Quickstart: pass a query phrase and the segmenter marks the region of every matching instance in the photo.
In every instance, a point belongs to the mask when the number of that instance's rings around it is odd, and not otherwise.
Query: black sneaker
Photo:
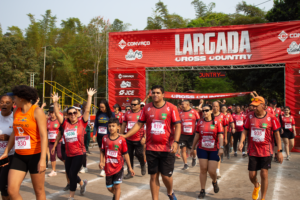
[[[199,196],[198,194],[198,199],[204,199],[205,197],[205,190],[202,189],[200,192]]]
[[[237,153],[235,151],[234,156],[237,157]]]
[[[62,190],[66,191],[70,190],[70,184],[66,184],[68,185]]]
[[[192,161],[192,167],[196,166],[196,159],[193,158]]]
[[[243,153],[243,158],[246,158],[247,156],[246,152],[244,155]]]
[[[190,168],[189,167],[187,164],[184,164],[184,168],[183,166],[182,170],[186,170]]]
[[[141,173],[143,177],[146,173],[146,165],[144,163],[144,166],[141,166]]]
[[[124,179],[129,179],[134,177],[130,174],[132,173],[128,173],[128,174],[124,176]]]
[[[218,193],[219,191],[219,187],[217,182],[215,183],[212,182],[212,184],[214,188],[214,193]]]

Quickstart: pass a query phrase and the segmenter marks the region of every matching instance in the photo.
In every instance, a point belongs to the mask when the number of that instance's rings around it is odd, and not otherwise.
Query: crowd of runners
[[[97,143],[99,148],[99,176],[105,177],[107,190],[112,193],[112,200],[119,200],[121,195],[121,187],[122,179],[129,179],[135,177],[134,160],[134,155],[140,163],[142,176],[148,172],[150,176],[150,190],[153,200],[158,200],[160,187],[160,176],[165,186],[170,200],[177,200],[173,187],[173,172],[176,158],[183,158],[183,170],[187,170],[191,167],[195,167],[198,159],[200,172],[200,189],[199,199],[204,199],[206,195],[205,188],[208,175],[212,180],[212,185],[215,193],[222,192],[217,182],[221,177],[221,164],[225,158],[230,159],[231,156],[239,157],[238,150],[244,158],[248,157],[249,178],[254,187],[251,199],[265,199],[268,186],[268,171],[271,167],[272,160],[279,163],[283,163],[282,146],[282,141],[287,155],[286,160],[291,160],[290,152],[294,145],[294,139],[296,135],[295,122],[289,107],[277,107],[276,98],[269,101],[253,91],[247,105],[227,105],[225,100],[212,102],[200,100],[199,106],[193,106],[189,100],[183,99],[179,101],[177,106],[164,100],[164,87],[157,85],[152,87],[148,96],[143,101],[137,97],[131,101],[131,106],[126,107],[124,113],[118,104],[114,105],[112,111],[106,100],[102,100],[98,106],[94,124],[90,123],[90,110],[92,98],[97,91],[93,89],[87,89],[88,100],[81,105],[76,104],[63,110],[60,107],[58,94],[52,94],[52,103],[46,113],[35,103],[38,98],[37,90],[28,86],[23,85],[14,87],[11,93],[0,96],[0,187],[2,200],[21,200],[20,187],[22,182],[29,171],[37,200],[46,200],[44,185],[46,168],[50,159],[52,171],[46,176],[53,177],[57,176],[56,167],[56,158],[60,159],[65,164],[66,178],[66,184],[65,191],[70,191],[69,200],[73,200],[78,184],[80,185],[80,194],[84,195],[89,181],[79,178],[79,173],[88,173],[87,165],[87,157],[90,141]],[[260,170],[261,182],[256,177]],[[153,102],[145,104],[150,96]],[[189,156],[192,157],[192,163],[187,162]],[[125,161],[128,167],[125,171]]]

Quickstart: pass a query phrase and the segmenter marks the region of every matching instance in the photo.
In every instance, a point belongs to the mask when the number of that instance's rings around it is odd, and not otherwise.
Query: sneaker
[[[177,200],[177,198],[173,192],[172,195],[168,195],[169,199],[170,200]]]
[[[181,159],[181,158],[180,154],[176,153],[175,156],[177,159]]]
[[[234,156],[237,157],[237,152],[236,153],[235,151]]]
[[[219,191],[219,187],[217,182],[215,183],[212,182],[212,184],[214,188],[214,193],[218,193]]]
[[[143,177],[146,173],[146,164],[143,165],[145,166],[141,166],[141,173]]]
[[[86,174],[87,172],[88,174],[88,170],[87,167],[83,167]]]
[[[204,199],[205,197],[205,190],[202,189],[200,192],[199,196],[198,194],[198,199]]]
[[[124,179],[129,179],[134,177],[130,174],[132,173],[128,173],[128,174],[124,176]]]
[[[103,170],[101,170],[100,175],[100,177],[105,177],[105,171]]]
[[[184,168],[183,166],[182,170],[186,170],[190,168],[189,167],[187,164],[184,164]]]
[[[230,159],[230,154],[228,152],[227,159]]]
[[[88,154],[92,154],[91,153],[89,150],[85,152]]]
[[[72,197],[69,197],[68,200],[76,200]]]
[[[245,158],[247,157],[247,154],[245,152],[242,157]]]
[[[193,158],[192,161],[192,167],[196,166],[196,159]]]
[[[52,170],[48,175],[48,177],[50,177],[57,176],[57,172],[56,172]]]
[[[220,179],[221,177],[220,172],[217,172],[217,179]]]
[[[290,159],[290,155],[288,155],[286,159],[287,160],[289,161]]]
[[[88,181],[87,180],[83,180],[83,184],[84,185],[80,186],[80,194],[83,195],[86,191],[86,187],[88,183]]]
[[[83,166],[80,171],[80,173],[85,173],[85,170]]]
[[[230,147],[230,153],[234,152],[233,151],[233,147]]]
[[[66,191],[70,190],[70,184],[66,184],[68,185],[62,190]]]
[[[261,188],[261,184],[260,183],[258,188],[254,187],[254,189],[252,195],[252,199],[254,200],[258,200],[259,198],[259,193]]]

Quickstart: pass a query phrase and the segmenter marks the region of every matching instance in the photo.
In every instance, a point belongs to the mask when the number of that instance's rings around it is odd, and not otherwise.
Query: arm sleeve
[[[245,120],[244,127],[245,130],[249,130],[250,128],[250,120],[248,116],[248,114]]]
[[[122,153],[123,155],[127,153],[128,149],[126,140],[123,138],[122,139]]]
[[[141,112],[139,119],[139,122],[144,123],[146,122],[145,109],[145,107],[144,107]]]
[[[281,127],[278,121],[275,116],[272,116],[271,120],[272,126],[272,130],[275,131],[276,131]]]
[[[222,124],[219,122],[218,121],[217,128],[217,133],[219,134],[223,134],[224,132]]]
[[[172,111],[172,113],[171,120],[173,124],[178,123],[180,123],[181,120],[179,114],[177,107],[173,106]]]
[[[293,116],[292,119],[292,125],[295,125],[295,120]]]
[[[195,112],[196,120],[197,122],[200,118],[200,116],[198,112],[196,110]]]

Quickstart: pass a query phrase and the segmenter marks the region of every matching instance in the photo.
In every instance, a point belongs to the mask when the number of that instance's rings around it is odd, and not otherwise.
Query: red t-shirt
[[[272,107],[268,106],[266,110],[268,112],[274,115],[275,115],[274,109]]]
[[[197,111],[193,109],[188,110],[190,111],[183,111],[183,110],[179,112],[179,115],[181,119],[181,134],[186,135],[193,135],[195,133],[196,127],[196,123],[200,118],[200,117]]]
[[[205,119],[200,119],[197,125],[197,127],[196,132],[199,133],[199,139],[198,148],[208,151],[216,151],[220,148],[219,145],[218,134],[223,134],[223,128],[222,124],[218,121],[215,120],[215,126],[212,121],[205,121]]]
[[[102,144],[101,149],[103,153],[104,151],[105,157],[105,170],[106,176],[111,176],[117,173],[123,168],[124,162],[123,155],[127,153],[128,150],[126,141],[123,137],[119,137],[114,140],[110,140],[109,135],[104,135],[102,139]]]
[[[140,116],[141,110],[135,113],[131,111],[128,111],[124,114],[123,118],[124,120],[122,121],[126,123],[126,125],[127,131],[131,130],[137,121],[139,120]],[[144,135],[144,125],[139,131],[127,139],[131,141],[140,141]]]
[[[275,116],[267,112],[265,116],[262,118],[257,118],[254,113],[249,114],[246,118],[245,125],[244,123],[244,128],[249,131],[248,134],[248,152],[250,156],[261,157],[267,157],[272,156],[273,152],[273,147],[274,139],[273,134],[274,132],[279,130],[280,128],[278,121]]]
[[[174,142],[174,133],[171,129],[173,124],[180,123],[180,119],[177,107],[172,104],[166,101],[163,107],[157,108],[151,103],[146,104],[141,113],[140,117],[139,122],[146,123],[146,146],[147,150],[151,151],[170,152],[172,143]]]
[[[199,111],[199,114],[200,118],[203,118],[203,112],[201,111]]]
[[[223,127],[228,126],[228,121],[227,123],[226,116],[222,113],[221,113],[217,116],[215,116],[215,120],[216,120],[221,123],[221,124]]]
[[[229,113],[228,113],[225,115],[227,123],[229,127],[228,128],[228,132],[231,132],[232,130],[231,126],[230,125],[231,123],[235,123],[234,122],[232,115]]]
[[[274,112],[275,114],[274,113],[275,116],[278,120],[279,122],[281,114],[282,113],[280,108],[276,108]]]
[[[242,132],[244,130],[244,126],[243,126],[245,122],[246,116],[243,114],[232,114],[232,117],[234,121],[236,132]]]
[[[86,153],[86,151],[84,143],[84,136],[86,132],[85,130],[87,125],[87,122],[83,122],[85,121],[82,119],[73,124],[72,124],[68,121],[70,120],[64,120],[62,125],[61,125],[64,130],[63,138],[65,142],[66,155],[69,157],[73,157],[78,155],[82,155]]]
[[[119,123],[122,124],[123,117],[123,113],[121,112],[117,113],[119,114],[115,114],[115,117],[119,119]]]
[[[47,126],[48,138],[49,142],[54,142],[56,141],[57,133],[58,135],[60,125],[57,119],[53,121],[50,120],[52,119],[48,119],[47,122]]]
[[[293,125],[295,125],[295,121],[293,116],[290,115],[289,117],[285,117],[283,114],[281,117],[280,123],[281,121],[281,127],[282,127],[284,131],[288,131],[287,130],[293,133]]]

